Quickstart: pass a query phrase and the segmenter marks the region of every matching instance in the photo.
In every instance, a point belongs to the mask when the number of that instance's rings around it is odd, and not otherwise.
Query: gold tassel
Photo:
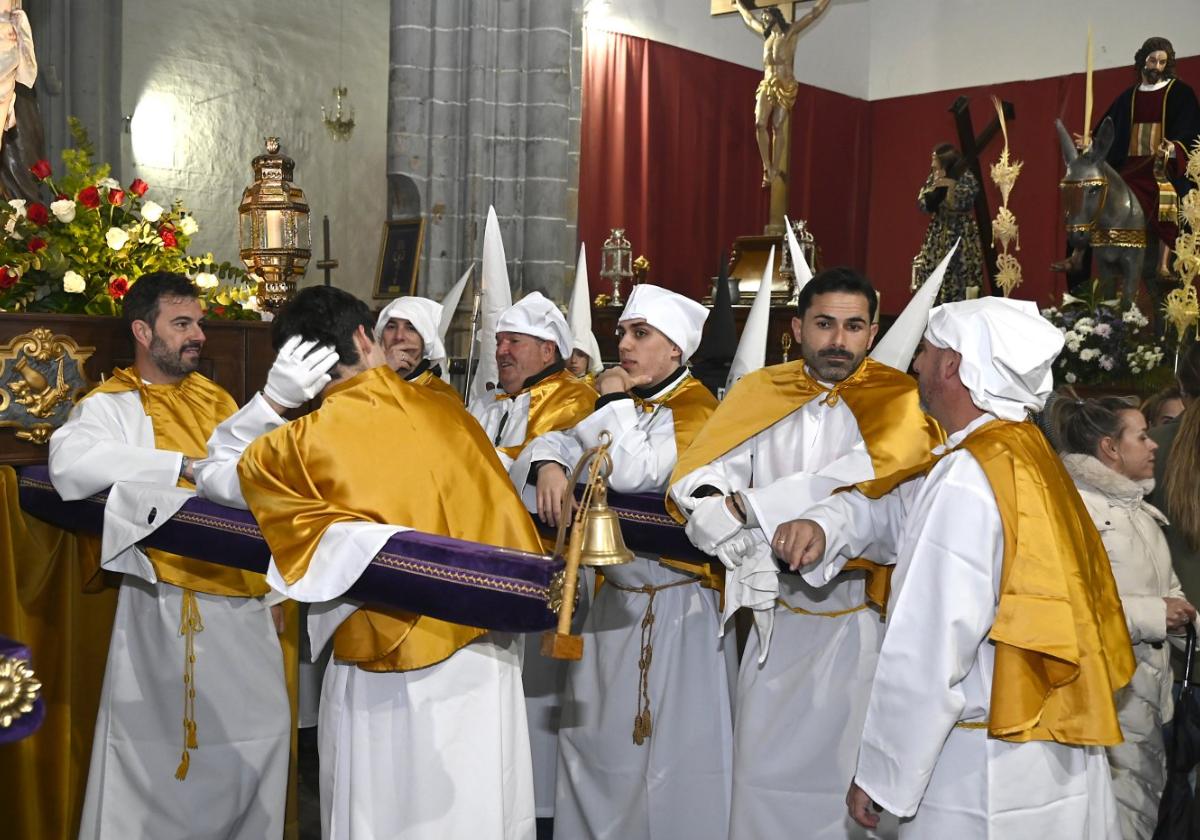
[[[197,725],[195,719],[195,663],[194,638],[196,633],[203,631],[204,627],[195,595],[191,590],[183,590],[181,601],[181,614],[179,634],[185,637],[185,658],[183,679],[184,687],[183,737],[184,746],[180,764],[175,773],[175,778],[181,781],[186,779],[190,765],[190,757],[189,750],[197,749]]]
[[[190,765],[190,757],[189,752],[185,749],[182,753],[181,761],[176,771],[175,776],[176,779],[181,781],[186,779]]]

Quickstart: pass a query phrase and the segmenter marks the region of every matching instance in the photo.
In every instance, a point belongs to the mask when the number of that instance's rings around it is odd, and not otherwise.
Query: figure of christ
[[[830,0],[817,0],[812,9],[800,19],[789,24],[779,7],[773,6],[761,10],[761,18],[752,13],[758,9],[752,0],[737,0],[737,10],[748,27],[764,38],[763,64],[764,74],[756,92],[755,115],[756,138],[764,170],[762,186],[767,188],[775,178],[784,178],[786,162],[783,158],[787,145],[783,138],[788,137],[791,111],[799,89],[793,70],[796,47],[800,33],[817,20],[829,5]]]

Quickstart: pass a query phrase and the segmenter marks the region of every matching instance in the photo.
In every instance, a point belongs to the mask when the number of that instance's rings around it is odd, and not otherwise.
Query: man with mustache
[[[796,361],[761,369],[740,379],[681,458],[672,477],[668,506],[681,522],[686,515],[688,536],[699,549],[716,556],[726,565],[726,617],[739,605],[752,608],[759,634],[752,634],[743,653],[736,693],[730,839],[738,840],[795,835],[797,818],[804,820],[806,838],[864,837],[844,812],[845,781],[853,775],[857,739],[883,628],[878,609],[886,599],[886,573],[867,564],[848,570],[817,587],[793,575],[778,575],[769,544],[778,526],[840,486],[921,462],[939,435],[920,407],[915,381],[904,374],[865,357],[875,337],[876,292],[866,278],[847,268],[833,268],[817,274],[801,291],[792,329],[802,357]],[[772,632],[778,637],[767,651]]]
[[[407,296],[392,301],[379,313],[374,332],[375,340],[384,350],[388,365],[409,382],[425,386],[462,400],[450,384],[441,378],[447,361],[445,349],[439,331],[442,309],[441,304],[423,297]]]
[[[775,532],[774,552],[818,588],[837,575],[846,558],[868,557],[896,566],[887,620],[846,802],[851,817],[866,829],[878,825],[880,809],[903,818],[900,838],[1120,838],[1105,747],[1123,741],[1113,694],[1130,681],[1135,664],[1126,620],[1103,542],[1064,465],[1028,414],[1041,410],[1053,387],[1051,367],[1063,347],[1063,338],[1030,301],[988,298],[946,304],[931,311],[916,362],[921,399],[949,435],[921,464],[860,483],[819,503]],[[795,705],[793,718],[808,711]]]
[[[560,725],[555,827],[558,836],[614,840],[649,840],[679,837],[724,839],[727,831],[731,749],[730,668],[716,632],[720,615],[712,580],[653,554],[640,554],[629,564],[603,568],[603,579],[583,624],[583,660],[569,664]],[[635,286],[617,324],[619,363],[595,380],[600,394],[590,415],[570,429],[541,436],[528,446],[534,466],[527,491],[536,483],[536,512],[543,522],[557,526],[570,470],[587,448],[597,446],[603,433],[611,435],[609,487],[624,493],[664,492],[677,457],[716,408],[716,399],[685,367],[699,344],[708,309],[685,296],[649,284]]]
[[[96,730],[79,837],[92,838],[198,836],[255,839],[282,836],[291,725],[282,654],[275,623],[262,597],[270,591],[263,575],[136,546],[101,561],[106,570],[123,573]],[[145,522],[148,512],[118,498],[124,482],[191,489],[194,460],[204,457],[207,436],[237,408],[229,393],[197,372],[205,340],[200,302],[189,278],[162,271],[139,277],[124,299],[124,314],[134,341],[134,366],[119,370],[81,401],[50,441],[49,468],[54,487],[65,500],[81,499],[111,489],[108,508],[130,523]]]

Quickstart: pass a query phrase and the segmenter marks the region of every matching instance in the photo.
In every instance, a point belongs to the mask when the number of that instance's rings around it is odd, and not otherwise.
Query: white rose
[[[152,223],[159,220],[163,214],[165,208],[152,201],[147,201],[142,205],[141,212],[142,218],[146,221]]]
[[[63,277],[63,287],[65,292],[72,293],[83,293],[86,289],[86,284],[84,279],[81,275],[74,271],[68,270]]]
[[[1080,351],[1079,356],[1081,361],[1087,362],[1100,355],[1100,351],[1095,348],[1086,348]]]
[[[1067,372],[1064,377],[1065,381],[1069,384],[1073,384],[1078,380],[1075,374],[1071,372]]]
[[[20,234],[16,232],[16,225],[18,217],[16,214],[12,214],[5,223],[4,228],[10,239],[20,240],[24,238]]]
[[[202,272],[197,274],[194,281],[196,286],[202,289],[214,288],[219,285],[219,280],[214,274],[206,272]]]
[[[118,190],[122,188],[120,182],[110,177],[100,180],[96,185],[99,188],[107,188],[110,190]]]
[[[108,245],[112,250],[117,251],[121,250],[127,243],[129,239],[129,233],[122,228],[112,227],[105,233],[105,238]]]
[[[67,224],[74,220],[76,213],[76,202],[70,199],[60,199],[50,203],[50,210],[58,221],[62,223]]]
[[[251,311],[258,311],[259,309],[258,301],[256,295],[250,295],[242,304],[242,308]]]
[[[194,218],[190,216],[183,216],[178,223],[178,229],[183,235],[192,236],[198,231],[198,225]]]
[[[15,211],[15,215],[21,217],[26,217],[27,213],[26,208],[27,201],[23,199],[12,199],[8,201],[9,206]]]

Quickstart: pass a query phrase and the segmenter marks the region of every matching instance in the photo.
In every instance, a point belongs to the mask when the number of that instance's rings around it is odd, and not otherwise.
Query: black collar
[[[634,396],[640,399],[647,400],[667,389],[678,382],[687,372],[687,366],[680,365],[679,367],[659,383],[633,387],[630,392]]]
[[[408,374],[404,376],[405,380],[410,382],[416,379],[432,366],[427,358],[422,358],[417,366],[412,369]],[[435,375],[440,375],[440,369]]]
[[[560,359],[536,374],[527,378],[520,387],[519,392],[529,389],[550,376],[565,369],[565,361]]]

